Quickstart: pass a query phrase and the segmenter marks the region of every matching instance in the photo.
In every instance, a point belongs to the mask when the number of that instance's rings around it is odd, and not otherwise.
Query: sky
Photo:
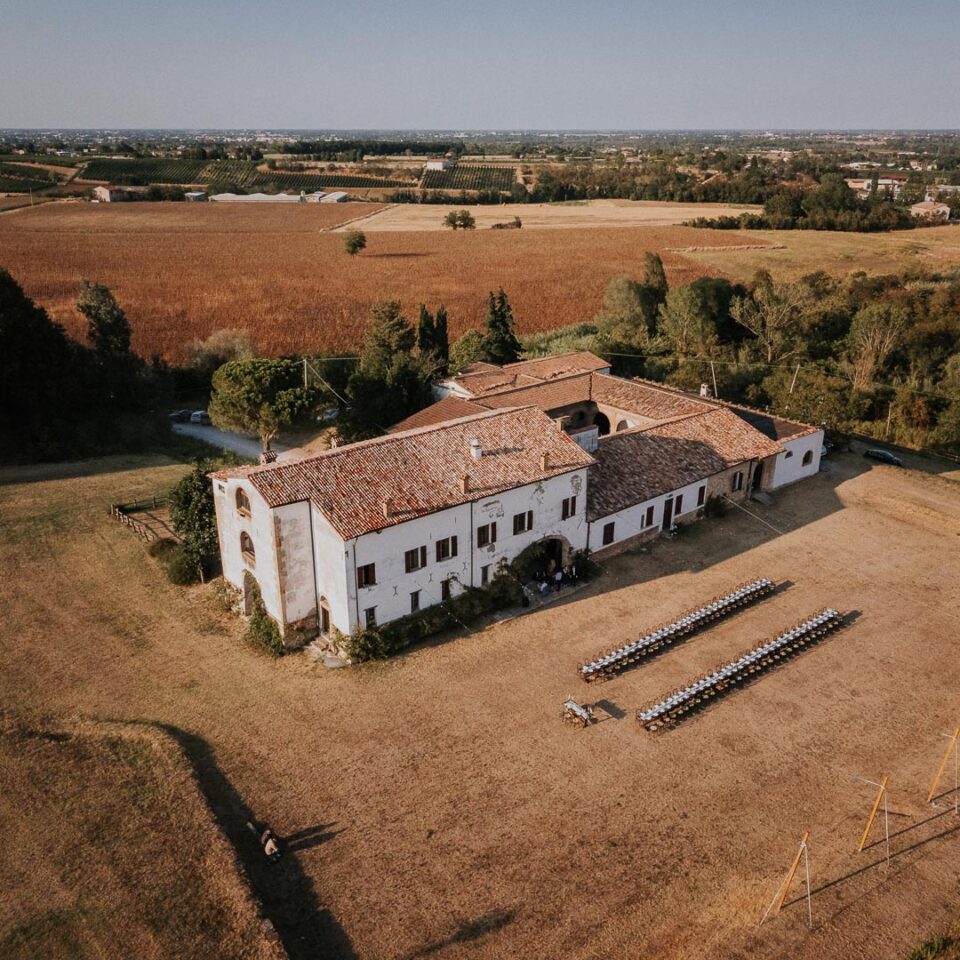
[[[0,0],[0,127],[407,129],[795,129],[960,128],[960,5],[957,0],[635,0],[529,0],[525,2],[434,0],[149,0]]]

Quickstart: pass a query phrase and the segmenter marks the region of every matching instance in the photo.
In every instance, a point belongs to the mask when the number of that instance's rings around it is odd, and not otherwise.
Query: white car
[[[192,424],[211,425],[211,420],[207,411],[202,410],[192,412],[190,417],[190,421]]]

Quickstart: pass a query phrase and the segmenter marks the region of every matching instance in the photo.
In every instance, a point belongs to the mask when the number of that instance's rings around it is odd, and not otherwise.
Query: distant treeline
[[[433,141],[398,140],[361,140],[318,141],[300,141],[280,144],[279,152],[290,154],[309,155],[313,160],[328,161],[330,160],[360,162],[365,155],[382,156],[403,155],[407,154],[428,156],[445,154],[449,152],[459,156],[463,149],[463,143],[456,141],[443,142]]]

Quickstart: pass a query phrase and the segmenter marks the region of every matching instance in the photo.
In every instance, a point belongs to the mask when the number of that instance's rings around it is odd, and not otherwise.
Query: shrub
[[[468,588],[449,600],[378,627],[355,629],[352,634],[338,638],[337,643],[350,659],[357,662],[375,659],[385,659],[438,633],[466,625],[484,615],[520,603],[522,592],[519,582],[502,568],[486,588]]]
[[[707,500],[704,507],[704,516],[708,518],[719,518],[725,516],[728,510],[727,503],[722,496],[716,495],[711,495]]]
[[[249,588],[252,592],[251,601],[251,611],[247,633],[247,639],[253,644],[272,656],[277,657],[281,656],[284,651],[282,638],[278,626],[266,611],[258,585],[251,584]]]
[[[367,241],[364,233],[357,230],[351,230],[346,233],[344,239],[344,248],[349,255],[354,256],[365,249]]]
[[[169,581],[176,585],[183,586],[195,584],[199,579],[197,567],[192,563],[183,545],[170,538],[165,538],[151,543],[148,549],[149,554],[159,561],[164,570]]]
[[[222,577],[214,581],[212,591],[215,602],[222,608],[224,612],[236,615],[242,613],[242,596],[240,591]]]

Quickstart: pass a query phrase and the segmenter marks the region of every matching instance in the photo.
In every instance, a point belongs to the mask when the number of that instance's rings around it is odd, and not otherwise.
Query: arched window
[[[249,499],[244,489],[239,487],[236,492],[236,505],[238,512],[244,515],[250,515],[251,507]]]
[[[813,459],[813,451],[809,450],[804,454],[802,461],[802,465],[807,466],[811,464]]]
[[[240,545],[242,554],[245,560],[251,564],[255,564],[255,551],[253,542],[248,533],[245,531],[240,534]]]

